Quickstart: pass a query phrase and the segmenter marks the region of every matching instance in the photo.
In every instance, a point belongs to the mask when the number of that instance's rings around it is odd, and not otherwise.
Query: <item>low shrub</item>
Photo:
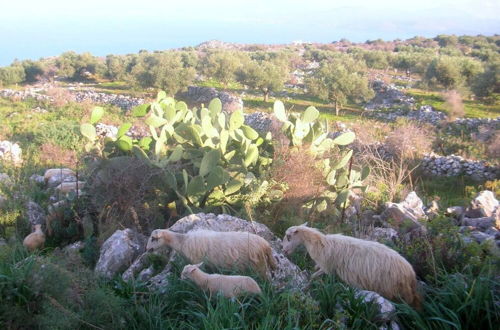
[[[39,125],[35,130],[36,141],[38,145],[49,144],[57,145],[63,149],[77,151],[82,149],[83,143],[83,139],[79,133],[79,127],[77,123],[64,120],[59,120]]]
[[[489,247],[487,245],[480,245],[474,242],[466,243],[463,239],[454,220],[446,217],[439,217],[427,223],[428,232],[413,240],[411,244],[402,239],[395,243],[394,248],[409,260],[415,269],[417,276],[431,283],[435,282],[441,272],[446,272],[451,273],[464,271],[468,269],[472,272],[478,273],[485,265],[489,265],[494,261],[494,257],[489,255]]]

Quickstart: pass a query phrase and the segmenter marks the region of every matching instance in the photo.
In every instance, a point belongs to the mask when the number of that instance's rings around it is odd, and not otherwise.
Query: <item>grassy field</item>
[[[490,102],[486,103],[479,100],[473,100],[467,99],[463,100],[464,109],[465,113],[465,117],[472,118],[495,118],[500,116],[500,95],[496,95]],[[430,105],[439,111],[450,112],[446,105],[445,98],[438,92],[432,92],[419,89],[410,89],[406,92],[416,99],[418,106],[425,105]]]

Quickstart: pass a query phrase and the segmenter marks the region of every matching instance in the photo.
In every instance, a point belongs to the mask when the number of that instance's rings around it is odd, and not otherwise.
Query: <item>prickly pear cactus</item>
[[[149,126],[150,136],[135,140],[126,135],[131,126],[128,122],[120,126],[116,139],[108,142],[119,152],[132,153],[149,164],[164,170],[164,183],[187,209],[192,212],[204,207],[208,200],[224,201],[228,196],[235,194],[251,184],[256,177],[271,164],[272,156],[271,136],[262,137],[252,128],[244,124],[244,113],[240,110],[228,115],[222,112],[222,102],[218,99],[211,100],[207,108],[191,109],[183,102],[178,102],[161,91],[152,103],[136,107],[132,111],[132,116],[144,119],[144,123]],[[90,141],[94,148],[97,144],[94,125],[101,118],[92,116],[91,124],[82,124],[81,131]]]

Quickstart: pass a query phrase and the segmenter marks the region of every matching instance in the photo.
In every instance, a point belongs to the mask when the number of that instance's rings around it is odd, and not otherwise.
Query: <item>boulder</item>
[[[500,239],[500,232],[497,228],[493,227],[491,227],[484,231],[484,233],[494,236],[496,240]]]
[[[447,208],[446,213],[456,218],[460,218],[464,213],[465,211],[464,207],[460,206],[453,206]]]
[[[483,231],[484,231],[495,225],[495,219],[492,217],[472,218],[468,218],[464,217],[462,221],[462,226],[471,226]]]
[[[15,143],[8,141],[0,141],[0,160],[3,160],[17,166],[18,164],[19,166],[22,162],[22,150],[20,146],[16,143]]]
[[[486,234],[486,233],[478,231],[474,231],[470,233],[470,237],[480,244],[488,240],[494,241],[494,236]]]
[[[100,123],[96,124],[96,134],[101,137],[105,137],[116,138],[116,136],[118,132],[118,127],[112,125],[108,125],[103,123]]]
[[[63,252],[67,254],[77,254],[85,247],[85,243],[82,241],[78,241],[76,242],[66,246],[63,248]]]
[[[429,206],[425,209],[425,213],[427,217],[431,220],[439,216],[439,205],[437,201],[435,200],[433,200]]]
[[[172,264],[170,261],[167,265],[161,272],[150,278],[148,282],[152,288],[153,287],[161,293],[163,293],[167,292],[168,288],[168,278],[172,273]],[[170,259],[173,261],[173,258]]]
[[[365,303],[374,303],[378,308],[379,316],[382,321],[389,322],[393,319],[396,308],[391,302],[375,292],[364,290],[358,290],[355,295],[359,298],[362,298]]]
[[[137,277],[137,280],[141,282],[145,282],[151,279],[152,277],[155,273],[154,267],[152,265],[142,270]]]
[[[122,275],[122,279],[125,281],[129,281],[134,279],[142,270],[149,266],[149,259],[148,257],[150,253],[146,252],[145,252],[139,256],[128,268]]]
[[[132,264],[136,257],[143,253],[145,249],[147,238],[133,230],[128,228],[124,230],[118,230],[110,237],[105,241],[101,248],[100,256],[95,268],[95,272],[103,277],[110,278],[124,271]]]
[[[28,201],[26,206],[27,210],[27,216],[32,227],[39,224],[43,226],[46,222],[46,216],[45,212],[41,206],[36,203],[32,201]]]
[[[496,211],[499,206],[499,201],[495,197],[494,192],[486,190],[480,192],[471,202],[470,207],[468,211],[472,212],[475,211],[479,211],[479,216],[484,217],[491,217]]]
[[[406,233],[410,232],[416,229],[424,229],[423,225],[418,221],[422,219],[426,219],[426,217],[421,199],[417,196],[415,192],[410,192],[405,200],[399,203],[386,203],[386,208],[380,216],[381,220],[385,222],[390,222],[391,225],[397,228],[399,232]]]
[[[37,185],[44,185],[45,183],[45,181],[44,176],[39,175],[37,174],[33,174],[29,179],[30,182]]]
[[[382,242],[380,241],[391,241],[397,238],[398,237],[398,233],[395,229],[391,228],[388,228],[376,227],[367,235],[366,239]]]

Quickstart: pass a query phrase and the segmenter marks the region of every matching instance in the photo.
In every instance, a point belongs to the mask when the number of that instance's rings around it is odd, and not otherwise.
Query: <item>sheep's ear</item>
[[[306,226],[308,226],[308,222],[305,222],[305,223],[300,226],[308,227]]]
[[[203,265],[203,262],[196,264],[195,266],[199,268],[200,267]]]

